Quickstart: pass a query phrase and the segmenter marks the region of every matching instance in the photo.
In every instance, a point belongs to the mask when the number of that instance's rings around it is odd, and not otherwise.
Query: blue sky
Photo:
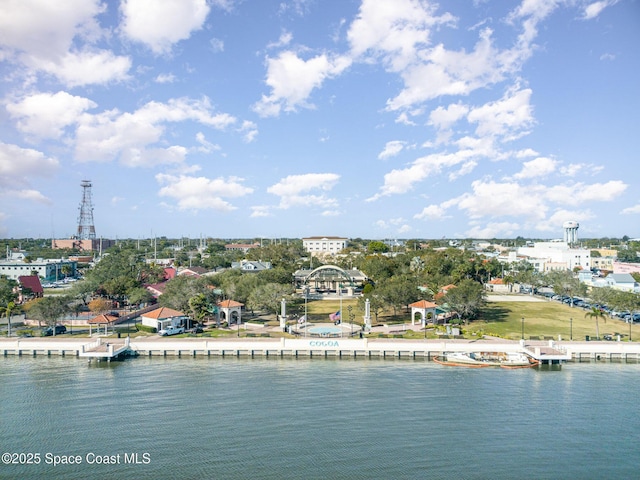
[[[640,236],[640,175],[637,163],[640,97],[640,0],[523,0],[519,2],[470,1],[378,0],[64,0],[0,0],[0,237],[68,237],[76,232],[83,180],[91,180],[96,234],[106,238],[189,237],[242,238],[329,235],[370,238],[559,238],[565,221],[579,221],[581,237]]]

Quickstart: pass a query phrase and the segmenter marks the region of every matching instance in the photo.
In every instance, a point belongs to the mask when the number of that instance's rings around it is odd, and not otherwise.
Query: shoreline
[[[558,364],[566,362],[595,361],[603,360],[636,363],[640,362],[640,343],[613,341],[520,341],[500,339],[449,339],[445,340],[435,339],[418,340],[375,338],[352,339],[315,337],[302,339],[298,338],[191,338],[141,337],[117,339],[113,338],[32,338],[0,339],[0,355],[5,356],[49,356],[54,355],[84,357],[91,357],[108,361],[114,358],[113,352],[126,352],[138,356],[206,357],[217,356],[246,357],[375,358],[408,358],[432,360],[436,356],[449,352],[474,352],[483,351],[525,353],[545,364]],[[91,353],[91,348],[95,352],[99,350],[104,353]]]

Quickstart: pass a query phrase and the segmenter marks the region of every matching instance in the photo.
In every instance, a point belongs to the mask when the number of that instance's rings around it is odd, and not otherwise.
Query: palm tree
[[[607,316],[603,311],[596,307],[591,307],[591,310],[589,311],[585,314],[585,318],[588,317],[595,319],[596,325],[596,338],[599,339],[599,329],[598,318],[602,318],[606,324],[606,318]]]
[[[11,302],[8,302],[4,310],[7,318],[8,323],[8,327],[7,336],[10,337],[11,335],[11,316],[12,310],[14,310],[16,306],[16,305],[13,301],[9,301]]]

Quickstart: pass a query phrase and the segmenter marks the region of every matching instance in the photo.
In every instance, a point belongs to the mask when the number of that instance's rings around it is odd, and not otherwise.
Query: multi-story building
[[[12,259],[0,261],[0,276],[5,276],[10,279],[17,281],[19,277],[24,276],[36,275],[41,279],[47,282],[61,280],[66,277],[75,277],[78,262],[61,259],[37,259],[36,261],[26,262],[23,260],[15,260]]]
[[[313,237],[302,238],[304,250],[314,255],[323,254],[336,254],[347,247],[348,239],[343,237],[332,237],[334,236],[324,237],[317,236]]]
[[[531,246],[519,247],[517,250],[517,255],[527,257],[536,260],[537,268],[540,272],[563,269],[572,270],[576,268],[589,270],[592,268],[590,250],[579,248],[571,248],[569,244],[565,242],[536,242]]]

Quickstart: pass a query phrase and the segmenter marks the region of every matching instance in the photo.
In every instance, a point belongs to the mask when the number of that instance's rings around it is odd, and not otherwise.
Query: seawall
[[[190,356],[236,356],[259,357],[278,356],[392,358],[421,358],[429,360],[446,352],[524,352],[537,359],[551,363],[566,361],[596,361],[601,360],[631,362],[636,363],[640,361],[640,343],[607,341],[578,342],[558,341],[513,341],[497,339],[489,340],[428,340],[320,338],[204,338],[134,337],[129,339],[129,349],[136,354],[143,356]],[[0,355],[36,356],[43,355],[79,356],[82,351],[96,340],[88,338],[50,338],[16,338],[0,339]],[[103,339],[114,345],[124,344],[124,339]]]

